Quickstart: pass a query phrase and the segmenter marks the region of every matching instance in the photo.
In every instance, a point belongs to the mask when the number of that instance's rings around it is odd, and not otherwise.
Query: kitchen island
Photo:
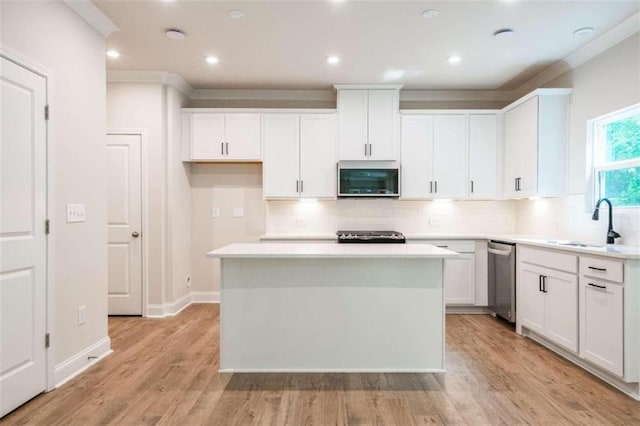
[[[221,262],[220,349],[220,372],[441,372],[445,371],[444,354],[444,314],[443,259],[459,257],[457,253],[427,244],[232,244],[206,254],[211,258],[219,258]]]

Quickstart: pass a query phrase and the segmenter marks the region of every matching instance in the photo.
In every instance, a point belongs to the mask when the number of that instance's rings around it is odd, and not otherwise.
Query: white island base
[[[207,254],[221,259],[220,372],[441,372],[445,371],[444,350],[444,301],[442,271],[444,257],[457,257],[455,253],[428,245],[408,245],[380,248],[380,253],[371,252],[372,245],[362,248],[331,245],[313,245],[261,244],[257,245],[232,245]],[[317,246],[333,251],[324,254]]]

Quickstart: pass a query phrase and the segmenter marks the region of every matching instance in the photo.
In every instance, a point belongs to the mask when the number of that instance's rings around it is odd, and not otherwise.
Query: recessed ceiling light
[[[208,64],[217,64],[219,63],[219,59],[215,56],[207,56],[206,59],[205,59]]]
[[[422,13],[423,18],[428,19],[430,19],[439,16],[439,11],[435,9],[426,9],[428,10],[424,10]]]
[[[341,59],[337,56],[333,55],[329,56],[326,58],[328,64],[335,65],[339,63]]]
[[[116,59],[120,57],[121,55],[118,51],[111,49],[109,50],[107,50],[106,53],[107,57],[108,57],[112,59]]]
[[[245,17],[246,16],[244,12],[240,10],[236,9],[232,9],[227,11],[227,13],[230,18],[235,19],[241,19]]]
[[[507,39],[514,35],[514,30],[509,28],[506,28],[495,31],[493,34],[497,39]]]
[[[166,36],[171,39],[176,40],[181,40],[185,38],[185,33],[178,29],[170,29],[165,32]]]
[[[461,62],[461,57],[456,55],[451,55],[453,56],[449,56],[447,59],[450,64],[456,64]]]
[[[594,28],[592,27],[582,27],[584,28],[580,28],[574,31],[574,35],[580,37],[588,36],[592,34],[594,30]]]

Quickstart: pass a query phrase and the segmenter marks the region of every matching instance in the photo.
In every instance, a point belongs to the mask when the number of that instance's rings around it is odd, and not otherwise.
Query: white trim
[[[337,112],[337,109],[333,108],[309,109],[311,108],[293,108],[295,109],[287,108],[182,108],[181,111],[185,113],[252,113],[275,114],[333,114]],[[262,161],[261,159],[256,161]]]
[[[46,295],[46,333],[50,334],[50,346],[46,350],[46,390],[51,392],[55,387],[55,336],[54,332],[55,328],[55,199],[55,135],[55,103],[53,97],[54,91],[54,72],[49,68],[0,43],[0,55],[13,62],[45,78],[46,82],[46,100],[51,109],[52,113],[46,123],[47,167],[47,199],[46,203],[47,217],[50,221],[51,231],[47,238]]]
[[[141,241],[142,245],[142,309],[141,313],[143,317],[147,316],[149,285],[149,250],[148,237],[149,233],[148,184],[148,173],[147,146],[148,140],[146,136],[149,133],[145,130],[139,129],[107,129],[106,135],[133,135],[140,136],[141,140],[141,184],[142,230],[142,237]]]
[[[156,304],[152,304],[148,305],[147,314],[146,316],[150,318],[162,318],[175,316],[192,304],[209,303],[219,303],[220,299],[220,292],[191,292],[182,296],[172,303]]]
[[[103,338],[76,354],[56,366],[54,376],[56,389],[83,372],[96,363],[113,352],[110,346],[110,339],[108,336]]]
[[[386,90],[395,90],[400,91],[405,84],[334,84],[333,87],[337,90],[381,90],[379,89]]]
[[[500,109],[401,109],[399,114],[406,115],[435,114],[442,115],[461,115],[465,114],[482,115],[487,115],[498,114],[503,111]]]
[[[501,101],[508,102],[514,100],[511,91],[503,90],[490,90],[478,89],[476,90],[401,90],[399,98],[401,102],[439,101]]]
[[[391,368],[366,368],[362,369],[358,368],[333,369],[313,368],[280,368],[272,369],[268,368],[264,369],[219,369],[218,372],[223,373],[446,373],[447,369],[415,369],[409,368],[405,369]]]
[[[600,379],[636,400],[640,400],[640,383],[628,383],[617,377],[591,364],[574,353],[567,350],[549,341],[548,340],[523,326],[522,329],[522,335],[531,339],[548,349],[556,353],[580,367]]]
[[[89,0],[62,0],[66,5],[74,11],[88,23],[97,30],[106,38],[113,32],[118,31],[119,27],[114,22]]]
[[[468,315],[472,314],[474,315],[478,314],[479,315],[489,315],[493,313],[488,307],[484,306],[478,306],[456,305],[445,305],[445,311],[447,315],[454,315],[461,314]]]
[[[118,71],[108,70],[106,79],[107,83],[152,83],[163,84],[174,88],[184,95],[190,98],[195,89],[178,74],[161,71]]]
[[[561,96],[570,95],[574,89],[571,88],[539,88],[530,92],[504,107],[503,107],[502,111],[503,113],[508,111],[523,103],[536,96],[544,95],[545,96]]]
[[[243,89],[195,89],[190,97],[193,100],[286,100],[309,101],[336,101],[336,96],[333,90],[275,90],[257,89],[253,90]]]

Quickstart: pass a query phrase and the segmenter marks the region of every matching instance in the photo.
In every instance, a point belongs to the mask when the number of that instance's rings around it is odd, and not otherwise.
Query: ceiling
[[[107,47],[121,52],[121,58],[108,60],[108,70],[164,71],[178,73],[196,89],[329,89],[333,83],[403,83],[407,89],[512,89],[623,21],[640,9],[638,0],[574,1],[497,0],[491,1],[379,1],[334,0],[262,1],[197,1],[177,0],[123,1],[95,0],[95,4],[119,26],[120,30],[108,36]],[[179,41],[166,38],[165,30],[178,27],[187,37]],[[509,39],[499,39],[493,36],[494,31],[508,27],[516,31]],[[577,37],[573,31],[583,27],[594,27],[592,35]],[[234,20],[227,15],[230,9],[241,10],[246,17]],[[430,19],[423,18],[422,11],[435,8],[440,14]],[[338,55],[342,62],[330,66],[326,60],[329,55]],[[463,58],[459,64],[449,64],[446,58],[455,54]],[[220,62],[212,66],[204,61],[208,55],[217,56]]]

